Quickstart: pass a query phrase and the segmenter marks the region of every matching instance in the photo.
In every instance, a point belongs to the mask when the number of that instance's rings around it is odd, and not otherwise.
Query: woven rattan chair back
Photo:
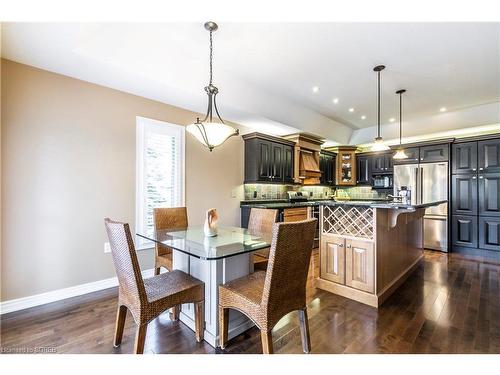
[[[155,230],[175,229],[186,228],[188,225],[187,211],[186,207],[175,207],[173,208],[156,208],[153,210],[154,218],[154,222]]]
[[[261,306],[267,310],[268,318],[272,326],[288,311],[305,308],[306,304],[306,284],[317,219],[310,219],[302,221],[287,223],[278,223],[274,225],[273,230],[272,242],[262,298]]]
[[[112,256],[118,279],[120,289],[132,300],[138,304],[147,302],[147,297],[141,272],[129,226],[127,223],[115,222],[106,217],[105,222],[106,230],[109,238]]]
[[[248,230],[253,234],[259,235],[264,234],[272,235],[273,226],[276,221],[278,211],[274,209],[256,208],[251,208],[248,226]]]

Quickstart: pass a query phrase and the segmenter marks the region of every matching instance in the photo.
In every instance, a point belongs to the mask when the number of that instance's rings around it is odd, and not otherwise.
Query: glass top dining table
[[[271,243],[271,235],[252,234],[248,229],[236,227],[219,227],[217,236],[207,238],[204,234],[203,226],[188,226],[190,227],[173,230],[161,230],[155,231],[153,235],[141,233],[137,233],[138,236],[155,243],[161,244],[172,249],[197,258],[205,260],[217,260],[252,252],[258,250],[269,247]]]

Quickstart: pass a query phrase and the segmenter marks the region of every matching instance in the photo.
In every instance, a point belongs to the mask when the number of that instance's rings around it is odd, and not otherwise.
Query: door
[[[417,204],[417,198],[418,194],[417,187],[417,183],[419,174],[419,170],[418,165],[408,165],[394,165],[394,195],[396,195],[403,185],[410,191],[411,199],[411,204]]]
[[[385,155],[381,154],[383,155],[378,155],[372,156],[372,173],[382,173],[386,171],[387,170],[386,163]]]
[[[472,216],[452,215],[452,244],[458,246],[466,247],[477,248],[478,244],[478,216]]]
[[[287,182],[293,182],[294,176],[294,161],[293,163],[294,152],[293,147],[286,145],[283,146],[284,154],[283,173],[284,181]]]
[[[406,154],[409,157],[406,159],[397,159],[393,160],[393,164],[397,165],[398,164],[412,164],[419,163],[419,147],[414,147],[410,148],[405,148],[404,150]]]
[[[357,184],[362,185],[367,185],[371,184],[370,162],[371,161],[369,157],[367,156],[358,156],[357,159]]]
[[[424,222],[424,248],[446,252],[448,251],[448,231],[447,216],[425,215],[423,220]]]
[[[458,174],[452,176],[452,204],[452,213],[460,215],[477,215],[478,196],[477,175]]]
[[[320,278],[341,284],[345,284],[345,240],[343,237],[329,234],[322,234],[321,238],[320,255]]]
[[[427,203],[444,200],[448,200],[448,163],[445,162],[441,163],[432,163],[420,165],[420,187],[419,191],[420,197],[416,199],[420,203]],[[426,208],[426,215],[447,215],[447,202],[440,205]]]
[[[393,153],[386,153],[384,157],[384,171],[389,172],[393,172],[394,161],[393,157]]]
[[[478,178],[479,182],[479,216],[500,216],[500,173],[486,173],[484,174],[480,174]]]
[[[259,140],[258,146],[259,152],[259,180],[267,181],[271,180],[272,172],[271,166],[272,156],[272,149],[271,142]]]
[[[480,172],[500,172],[500,139],[494,139],[496,140],[480,141],[478,143],[478,168]]]
[[[478,145],[477,142],[468,142],[464,143],[452,144],[452,173],[455,174],[476,173],[478,167],[477,162],[478,162],[477,157],[478,154],[477,149]]]
[[[370,293],[374,293],[374,246],[372,242],[358,240],[346,239],[346,269],[345,273],[346,285]]]
[[[271,167],[272,171],[271,177],[272,181],[281,182],[284,180],[283,172],[284,168],[283,169],[284,163],[284,145],[277,143],[271,143],[272,151]]]
[[[449,155],[448,149],[450,145],[446,144],[441,144],[439,145],[433,145],[420,147],[420,162],[423,163],[431,162],[448,161]]]
[[[483,249],[498,251],[500,251],[500,218],[496,217],[479,217],[479,247]]]

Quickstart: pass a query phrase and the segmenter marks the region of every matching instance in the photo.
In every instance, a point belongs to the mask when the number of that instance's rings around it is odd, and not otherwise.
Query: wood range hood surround
[[[319,185],[320,183],[321,172],[319,166],[319,162],[321,147],[325,140],[315,135],[306,133],[298,133],[285,136],[284,138],[295,142],[294,151],[294,182],[306,185]]]

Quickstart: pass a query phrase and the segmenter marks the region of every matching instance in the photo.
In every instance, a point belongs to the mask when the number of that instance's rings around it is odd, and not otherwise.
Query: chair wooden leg
[[[269,331],[261,330],[261,338],[263,350],[264,355],[265,354],[273,354],[273,352],[272,331],[270,329]]]
[[[155,276],[160,274],[160,267],[155,267],[154,276],[155,274]]]
[[[145,342],[147,330],[147,324],[142,324],[137,327],[135,341],[135,354],[142,354],[144,351]]]
[[[203,341],[204,337],[204,324],[205,320],[204,307],[204,301],[200,301],[202,302],[197,302],[194,304],[195,310],[195,327],[196,341],[199,342]]]
[[[307,312],[307,308],[303,308],[305,309],[299,310],[300,330],[301,334],[301,339],[304,353],[310,353],[311,347],[309,329],[308,319]]]
[[[179,305],[172,307],[169,312],[169,316],[171,321],[175,321],[179,320],[180,313],[181,309],[181,306]]]
[[[229,309],[221,307],[219,307],[219,325],[220,347],[224,350],[228,339],[228,331],[229,313]]]
[[[114,346],[117,347],[121,344],[126,317],[127,310],[126,306],[120,305],[118,308],[117,313],[115,329]]]

